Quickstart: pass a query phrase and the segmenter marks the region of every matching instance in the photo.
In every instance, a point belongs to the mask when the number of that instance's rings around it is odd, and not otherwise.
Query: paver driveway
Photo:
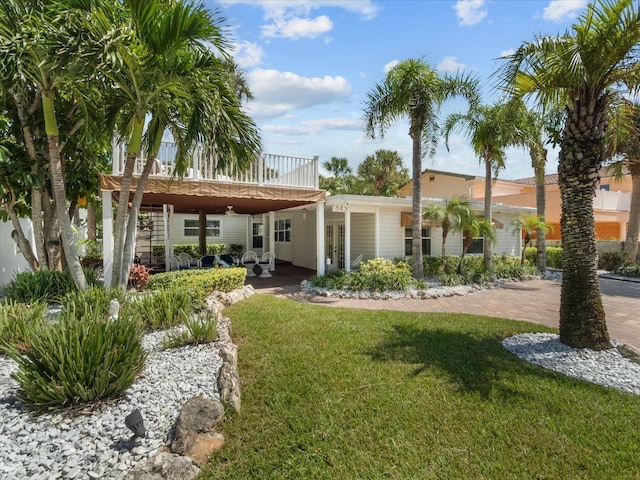
[[[476,292],[468,295],[424,300],[360,300],[331,298],[301,293],[298,284],[286,286],[272,287],[253,285],[259,293],[269,293],[289,298],[335,307],[342,307],[423,312],[459,312],[530,321],[558,328],[559,320],[560,292],[561,281],[553,280],[534,280],[509,284],[501,287]],[[622,342],[640,347],[640,283],[601,278],[600,285],[610,336]]]

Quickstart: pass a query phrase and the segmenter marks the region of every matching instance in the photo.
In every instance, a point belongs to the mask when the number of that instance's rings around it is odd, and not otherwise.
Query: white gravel
[[[55,413],[32,416],[16,398],[17,384],[9,375],[17,369],[17,365],[7,357],[0,355],[0,480],[86,479],[90,478],[119,479],[135,464],[155,455],[162,446],[169,443],[168,435],[183,404],[192,397],[199,395],[211,398],[217,398],[217,376],[222,363],[215,344],[198,345],[163,351],[159,351],[159,344],[164,332],[156,332],[144,337],[143,345],[149,354],[143,373],[121,398],[111,402],[91,414],[68,415]],[[124,417],[137,407],[141,412],[148,432],[145,438],[132,440],[132,432],[125,426]]]

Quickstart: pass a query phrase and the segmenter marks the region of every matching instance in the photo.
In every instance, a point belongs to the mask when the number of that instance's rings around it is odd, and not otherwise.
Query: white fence
[[[628,211],[630,207],[630,193],[626,192],[615,192],[603,190],[596,190],[596,194],[593,201],[593,206],[594,210],[624,211]]]

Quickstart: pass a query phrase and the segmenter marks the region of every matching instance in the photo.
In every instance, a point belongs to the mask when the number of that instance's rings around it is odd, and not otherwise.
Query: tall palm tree
[[[330,157],[332,158],[328,161],[323,162],[323,167],[333,176],[327,177],[320,176],[320,188],[328,191],[333,195],[349,193],[353,193],[355,180],[352,169],[348,164],[347,158],[341,157]]]
[[[621,99],[619,103],[615,104],[612,110],[610,124],[613,128],[609,129],[607,156],[614,157],[621,157],[620,161],[615,161],[609,168],[614,177],[621,179],[625,173],[625,167],[631,177],[632,186],[628,226],[624,246],[624,256],[630,261],[635,262],[638,254],[638,240],[640,228],[640,103]]]
[[[223,37],[221,28],[208,11],[187,1],[166,2],[159,0],[127,0],[125,4],[131,12],[132,28],[126,43],[122,43],[114,56],[117,60],[107,76],[118,88],[118,93],[113,98],[111,109],[118,124],[120,133],[127,141],[127,155],[114,229],[113,286],[126,286],[132,254],[138,212],[141,204],[145,184],[158,153],[165,130],[170,129],[178,146],[175,163],[177,176],[185,173],[190,154],[198,142],[207,145],[216,155],[219,169],[231,165],[238,169],[246,169],[260,152],[260,140],[255,124],[241,109],[241,99],[250,96],[237,70],[230,65],[227,40]],[[147,160],[137,184],[130,210],[128,204],[135,162],[142,151],[146,151]],[[145,132],[145,120],[148,115],[150,119]]]
[[[364,115],[365,133],[373,139],[378,135],[382,138],[390,125],[401,118],[409,118],[409,135],[412,140],[412,222],[413,229],[412,248],[412,270],[414,278],[422,278],[424,271],[421,246],[422,216],[422,160],[425,155],[432,156],[435,152],[439,130],[438,121],[438,111],[442,103],[448,98],[459,95],[466,97],[473,106],[477,103],[477,81],[469,76],[442,77],[422,59],[406,59],[390,69],[384,81],[376,85],[368,94]]]
[[[561,224],[563,248],[563,275],[560,314],[560,340],[569,346],[599,350],[611,348],[598,281],[597,268],[597,251],[592,204],[595,188],[604,157],[608,106],[615,91],[624,90],[631,92],[637,91],[640,75],[637,55],[640,38],[640,8],[634,0],[599,0],[589,6],[569,32],[557,37],[541,36],[520,46],[514,54],[505,58],[505,64],[499,73],[502,86],[516,97],[534,96],[541,105],[565,108],[566,120],[561,136],[558,173],[562,204]]]
[[[521,251],[521,264],[525,264],[525,249],[529,246],[534,234],[535,234],[541,231],[546,234],[552,228],[545,223],[543,218],[536,214],[531,214],[529,215],[520,215],[512,221],[512,225],[514,228],[514,233],[520,234],[524,234],[522,250]]]
[[[516,111],[511,103],[496,103],[490,106],[482,105],[471,108],[467,114],[454,113],[448,116],[443,129],[445,137],[445,143],[448,149],[449,137],[452,131],[461,130],[470,138],[473,150],[485,166],[484,217],[492,222],[492,193],[493,179],[497,177],[500,170],[505,167],[505,148],[515,145],[520,141],[519,131],[514,123],[516,119]],[[492,268],[492,253],[491,242],[486,242],[484,246],[484,263],[486,268]]]
[[[442,248],[441,253],[443,265],[446,273],[449,273],[446,256],[446,241],[449,233],[454,233],[464,230],[468,225],[472,223],[471,219],[474,215],[471,209],[469,202],[462,197],[446,200],[444,205],[434,204],[426,208],[423,215],[425,219],[429,220],[437,226],[442,227]]]
[[[360,194],[392,197],[397,195],[397,190],[403,185],[407,184],[409,181],[408,169],[404,167],[402,158],[397,151],[379,149],[372,155],[368,155],[365,159],[358,167],[357,171],[361,186],[358,190]]]

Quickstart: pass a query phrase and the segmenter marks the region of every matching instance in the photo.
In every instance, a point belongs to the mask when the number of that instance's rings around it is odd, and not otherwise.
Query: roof
[[[451,172],[441,171],[429,169],[426,169],[422,171],[422,175],[424,175],[430,173],[442,175],[462,178],[466,180],[473,180],[480,177],[474,176],[476,175],[463,174]]]
[[[535,175],[534,177],[528,177],[519,179],[509,180],[504,180],[507,181],[531,186],[535,186],[537,184]],[[549,174],[544,176],[544,184],[547,185],[558,184],[558,174]]]

